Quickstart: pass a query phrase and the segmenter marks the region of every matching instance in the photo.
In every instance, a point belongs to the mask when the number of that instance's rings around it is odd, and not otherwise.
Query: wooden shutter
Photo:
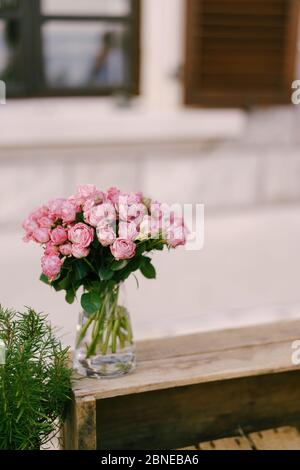
[[[187,26],[185,88],[186,104],[208,106],[249,106],[259,104],[275,104],[291,102],[291,84],[295,78],[296,66],[299,11],[300,0],[187,0]]]

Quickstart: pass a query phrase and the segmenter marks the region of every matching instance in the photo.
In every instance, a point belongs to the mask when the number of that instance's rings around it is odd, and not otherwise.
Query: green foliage
[[[98,272],[100,280],[103,281],[110,280],[114,276],[114,272],[111,267],[109,267],[101,266]]]
[[[151,259],[146,257],[144,257],[144,261],[141,266],[140,269],[142,273],[146,278],[151,279],[155,279],[156,277],[156,271],[154,267],[151,262]]]
[[[96,292],[91,291],[82,295],[81,299],[81,303],[82,307],[86,313],[91,314],[95,313],[96,312],[100,309],[100,305],[101,305],[100,299]]]
[[[28,308],[26,312],[20,313],[5,309],[0,306],[0,339],[4,341],[6,348],[6,363],[0,367],[0,449],[13,450],[28,450],[39,449],[41,445],[50,441],[52,435],[57,433],[64,419],[65,409],[71,393],[70,379],[71,371],[68,367],[68,348],[64,349],[48,323],[46,316],[38,314],[33,310]]]

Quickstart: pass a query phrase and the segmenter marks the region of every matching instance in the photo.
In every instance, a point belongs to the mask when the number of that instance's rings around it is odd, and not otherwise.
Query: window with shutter
[[[187,0],[187,30],[185,84],[185,100],[187,105],[216,106],[250,106],[260,104],[278,104],[291,102],[291,83],[295,79],[300,0]]]

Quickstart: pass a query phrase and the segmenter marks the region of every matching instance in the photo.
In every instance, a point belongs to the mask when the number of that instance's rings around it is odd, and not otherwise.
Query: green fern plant
[[[0,366],[0,449],[13,450],[34,450],[47,443],[59,430],[63,421],[67,402],[70,396],[70,389],[71,371],[68,367],[68,348],[63,348],[60,342],[56,337],[45,315],[41,315],[29,308],[24,313],[17,313],[11,310],[3,309],[0,304],[0,339],[4,342],[6,349],[6,357],[5,364]]]

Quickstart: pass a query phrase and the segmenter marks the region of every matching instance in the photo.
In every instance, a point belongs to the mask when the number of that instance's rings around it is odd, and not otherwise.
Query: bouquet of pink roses
[[[72,304],[79,288],[83,288],[81,304],[87,316],[78,336],[77,345],[81,344],[89,328],[93,324],[90,343],[85,345],[86,356],[91,357],[99,354],[116,353],[117,348],[132,342],[132,337],[125,311],[118,306],[119,285],[134,271],[140,270],[145,277],[151,279],[156,277],[155,269],[148,254],[154,250],[162,250],[165,246],[174,248],[185,244],[187,232],[182,218],[176,216],[167,206],[143,197],[142,193],[125,193],[116,188],[111,188],[104,193],[93,185],[78,186],[76,194],[66,199],[55,199],[33,211],[22,225],[25,231],[24,241],[33,241],[42,245],[44,251],[41,261],[42,272],[41,280],[49,284],[56,290],[66,292],[66,301]]]

